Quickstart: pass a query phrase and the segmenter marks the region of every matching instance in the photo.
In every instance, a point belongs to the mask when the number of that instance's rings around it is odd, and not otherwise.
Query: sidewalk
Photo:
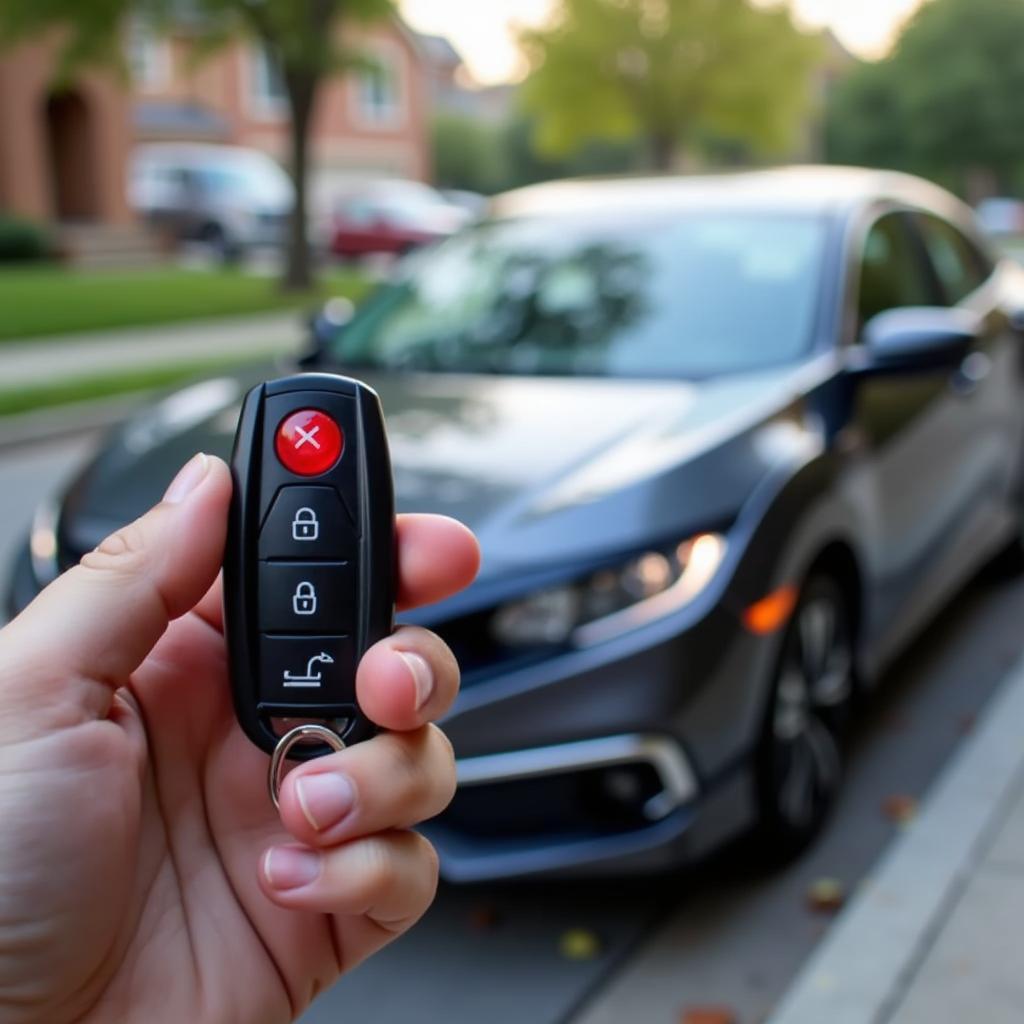
[[[305,333],[302,314],[294,310],[281,313],[193,321],[150,327],[130,328],[53,337],[43,337],[0,344],[0,386],[7,389],[48,382],[188,361],[238,355],[268,356],[294,351],[301,346]]]
[[[1024,664],[1014,667],[975,731],[933,789],[918,818],[912,822],[831,929],[767,1024],[1017,1024],[1024,1019],[1024,958],[1021,953],[1024,930]]]

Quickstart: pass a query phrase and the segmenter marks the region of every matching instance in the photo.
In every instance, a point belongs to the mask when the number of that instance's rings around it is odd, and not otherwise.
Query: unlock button
[[[326,632],[336,634],[351,634],[355,628],[355,568],[349,563],[316,562],[312,563],[264,562],[259,565],[259,628],[261,632],[284,633],[305,633]]]

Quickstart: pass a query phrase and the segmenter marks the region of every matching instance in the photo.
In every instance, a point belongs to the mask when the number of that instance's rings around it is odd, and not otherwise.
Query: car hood
[[[484,553],[483,576],[541,569],[727,524],[773,465],[807,435],[798,411],[807,370],[786,369],[694,382],[419,374],[366,375],[380,395],[387,419],[399,510],[443,513],[461,519],[478,533]],[[275,373],[270,367],[249,377],[222,377],[192,386],[143,411],[115,433],[66,495],[60,528],[62,547],[72,559],[96,544],[113,526],[132,518],[157,501],[178,467],[198,449],[228,458],[241,399],[249,385]]]

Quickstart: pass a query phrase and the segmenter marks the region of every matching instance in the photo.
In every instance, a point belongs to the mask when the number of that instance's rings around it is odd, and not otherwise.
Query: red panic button
[[[278,428],[275,441],[276,453],[283,466],[293,473],[304,476],[311,476],[324,473],[337,463],[344,449],[344,435],[338,424],[326,413],[312,409],[303,409],[290,414],[283,420]]]

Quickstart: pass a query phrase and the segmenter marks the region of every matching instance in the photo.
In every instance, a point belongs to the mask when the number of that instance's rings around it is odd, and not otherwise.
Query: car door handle
[[[957,395],[965,397],[973,394],[989,375],[993,367],[992,359],[984,352],[976,350],[968,354],[954,373],[951,382],[951,388]]]

